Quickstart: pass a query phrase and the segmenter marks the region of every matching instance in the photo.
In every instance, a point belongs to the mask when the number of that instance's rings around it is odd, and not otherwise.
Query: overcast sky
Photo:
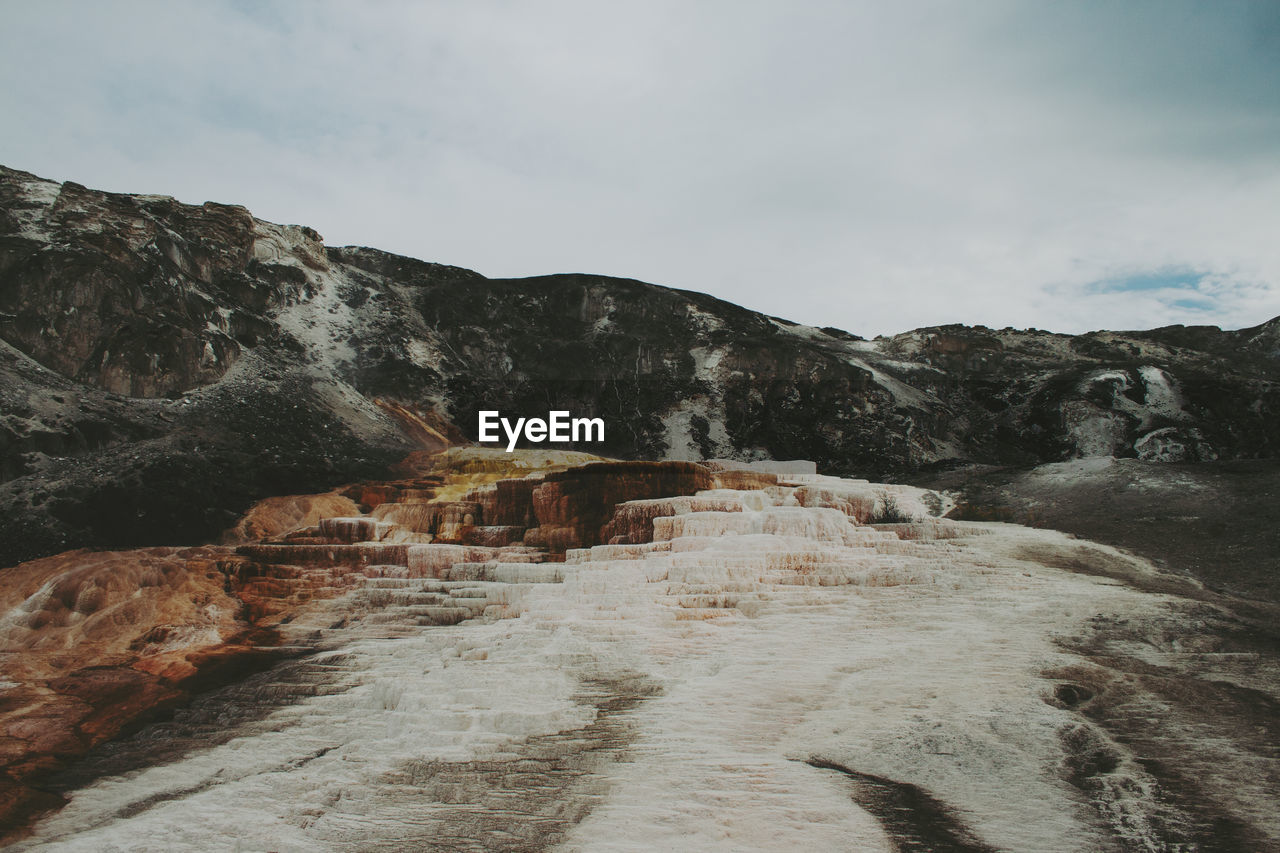
[[[770,314],[869,336],[948,322],[1077,331],[1201,323],[1241,328],[1280,315],[1280,2],[904,2],[581,0],[416,2],[8,2],[0,4],[0,164],[99,188],[246,204],[261,219],[313,225],[331,245],[362,244],[502,276],[591,271],[703,291]]]

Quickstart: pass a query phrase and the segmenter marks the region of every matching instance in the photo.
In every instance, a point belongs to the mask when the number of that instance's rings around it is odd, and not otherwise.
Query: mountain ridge
[[[264,222],[236,204],[185,205],[164,196],[105,193],[0,167],[0,514],[5,517],[0,565],[79,546],[207,542],[261,496],[319,490],[383,473],[392,462],[441,434],[455,442],[475,439],[475,413],[483,407],[534,416],[555,407],[607,420],[606,443],[578,448],[622,458],[810,458],[831,473],[889,479],[974,463],[1024,466],[1099,455],[1173,461],[1276,457],[1280,440],[1280,317],[1240,331],[1184,326],[1079,335],[955,325],[926,327],[874,340],[767,316],[704,293],[585,273],[502,278],[362,247],[328,247],[311,227]]]

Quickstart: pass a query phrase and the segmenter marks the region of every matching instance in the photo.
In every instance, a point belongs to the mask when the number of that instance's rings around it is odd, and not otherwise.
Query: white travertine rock
[[[322,535],[347,543],[352,543],[369,541],[376,542],[384,541],[397,525],[387,522],[380,522],[375,519],[363,516],[357,517],[334,517],[321,519],[318,526]]]
[[[251,847],[287,851],[372,848],[392,837],[404,849],[514,843],[511,833],[539,827],[539,846],[559,842],[565,850],[897,849],[880,824],[853,800],[847,778],[806,764],[812,757],[926,790],[961,815],[975,836],[994,849],[1106,850],[1111,839],[1059,771],[1067,757],[1061,734],[1080,719],[1042,699],[1053,688],[1043,673],[1084,662],[1054,642],[1109,611],[1134,619],[1159,619],[1164,599],[1020,558],[1024,550],[1067,547],[1060,533],[928,519],[869,527],[863,516],[887,498],[910,518],[928,517],[920,490],[789,473],[778,486],[752,491],[716,489],[692,497],[622,504],[620,529],[650,523],[652,540],[569,549],[563,563],[538,563],[529,548],[430,544],[386,546],[368,542],[328,548],[405,548],[404,566],[357,559],[314,571],[332,573],[334,585],[356,584],[286,627],[300,636],[319,633],[332,651],[325,665],[342,689],[318,690],[222,743],[86,786],[15,849],[53,843],[68,851],[208,849],[251,839]],[[1118,749],[1116,809],[1135,827],[1158,809],[1146,770]],[[327,528],[334,536],[386,535],[387,513],[367,527],[337,518]]]
[[[714,459],[709,462],[711,466],[724,470],[744,470],[782,475],[812,475],[817,473],[817,467],[815,462],[808,460],[777,460],[741,461],[725,459]]]

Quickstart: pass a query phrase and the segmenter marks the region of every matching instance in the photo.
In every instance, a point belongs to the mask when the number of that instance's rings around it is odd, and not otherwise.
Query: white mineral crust
[[[655,523],[656,541],[573,551],[553,573],[528,564],[492,565],[478,575],[535,582],[476,581],[447,591],[455,599],[482,600],[484,617],[448,627],[416,627],[413,608],[441,583],[384,573],[342,598],[322,603],[294,627],[300,635],[319,630],[326,648],[311,664],[337,674],[329,686],[240,727],[234,739],[84,786],[16,848],[85,851],[463,849],[556,843],[565,850],[894,850],[879,820],[856,803],[846,775],[806,763],[814,759],[922,788],[944,803],[986,845],[1009,850],[1088,851],[1108,846],[1098,814],[1064,778],[1061,732],[1079,719],[1045,701],[1053,688],[1044,671],[1080,662],[1054,640],[1075,636],[1095,613],[1119,613],[1138,621],[1162,612],[1166,598],[1018,558],[1031,545],[1041,553],[1086,547],[1059,534],[1004,525],[919,524],[920,541],[857,525],[840,509],[798,506],[799,490],[820,488],[850,505],[892,493],[904,509],[922,514],[911,490],[794,473],[781,490],[706,493],[716,506],[736,498],[741,511],[695,511],[702,502],[677,498]],[[520,827],[547,827],[537,843],[517,844]],[[1138,790],[1146,782],[1139,767],[1121,764]],[[1139,824],[1142,804],[1128,806]]]

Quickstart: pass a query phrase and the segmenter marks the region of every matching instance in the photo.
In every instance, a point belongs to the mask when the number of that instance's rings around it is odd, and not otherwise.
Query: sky
[[[101,189],[243,204],[265,220],[311,225],[332,245],[361,244],[505,278],[573,271],[612,275],[705,292],[775,316],[871,336],[949,322],[1070,332],[1197,323],[1244,328],[1280,315],[1280,3],[1269,0],[1078,2],[854,2],[850,0],[615,0],[423,0],[419,2],[0,2],[0,164]]]

